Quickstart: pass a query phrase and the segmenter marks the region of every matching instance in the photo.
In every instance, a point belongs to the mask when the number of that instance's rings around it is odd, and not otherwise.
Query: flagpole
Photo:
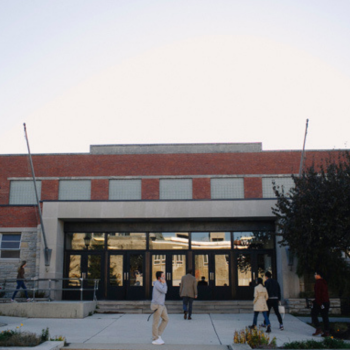
[[[35,193],[38,210],[41,224],[41,228],[45,247],[44,252],[45,262],[45,266],[50,266],[50,262],[52,249],[49,249],[47,245],[46,237],[42,215],[39,199],[38,194],[36,183],[36,181],[33,164],[31,155],[30,150],[29,144],[26,127],[26,123],[23,124],[24,128],[25,138],[26,140],[28,151],[33,181],[34,183],[34,191]]]
[[[304,157],[306,141],[307,132],[309,119],[307,119],[306,122],[305,132],[304,139],[303,148],[301,158],[299,172],[299,177],[301,177],[302,170],[303,166]]]

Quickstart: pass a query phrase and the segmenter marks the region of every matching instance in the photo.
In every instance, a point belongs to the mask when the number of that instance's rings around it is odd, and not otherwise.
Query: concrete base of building
[[[22,317],[33,318],[84,318],[93,314],[96,308],[96,301],[53,301],[51,302],[17,302],[1,303],[1,315],[4,316]]]

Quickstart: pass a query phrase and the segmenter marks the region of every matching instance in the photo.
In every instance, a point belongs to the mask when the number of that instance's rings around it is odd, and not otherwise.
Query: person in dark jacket
[[[314,287],[315,299],[312,306],[311,312],[312,322],[315,326],[317,331],[311,335],[316,336],[322,334],[323,337],[326,337],[330,335],[329,330],[329,321],[328,314],[330,305],[327,282],[323,279],[323,275],[319,270],[315,274],[316,281]],[[323,320],[324,330],[323,335],[318,318],[320,312]]]
[[[272,275],[270,271],[265,272],[265,287],[267,290],[269,297],[268,301],[267,299],[267,304],[268,308],[267,315],[269,318],[271,308],[273,308],[276,315],[278,319],[280,326],[279,325],[280,330],[284,330],[283,321],[281,316],[279,312],[279,303],[281,299],[281,292],[279,283],[274,279],[272,279]],[[261,326],[266,327],[265,321]]]
[[[15,297],[19,289],[22,288],[24,289],[25,295],[27,299],[27,301],[31,301],[28,296],[27,289],[24,283],[24,276],[25,272],[24,268],[26,265],[26,261],[23,261],[19,268],[18,269],[17,280],[17,284],[16,289],[11,299],[11,302],[15,302]]]

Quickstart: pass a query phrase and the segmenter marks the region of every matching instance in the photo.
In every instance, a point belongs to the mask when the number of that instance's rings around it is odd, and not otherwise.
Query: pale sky
[[[237,142],[262,142],[264,150],[302,149],[306,119],[310,119],[306,145],[306,149],[350,148],[350,0],[344,0],[187,0],[181,1],[147,0],[141,1],[125,0],[0,0],[0,154],[27,153],[22,123],[26,123],[32,153],[65,153],[88,152],[90,144],[208,143]]]

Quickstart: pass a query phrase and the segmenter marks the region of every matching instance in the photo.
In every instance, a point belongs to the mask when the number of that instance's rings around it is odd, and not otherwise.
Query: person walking
[[[268,308],[266,302],[269,298],[268,293],[266,289],[262,284],[263,282],[261,278],[257,278],[257,285],[254,289],[254,312],[253,325],[249,326],[250,329],[256,329],[258,315],[261,311],[263,315],[267,326],[266,332],[269,333],[271,332],[271,327],[269,319],[267,315]]]
[[[312,306],[311,312],[312,322],[316,326],[316,331],[311,335],[316,336],[320,334],[324,337],[330,336],[329,320],[328,313],[329,313],[330,303],[327,282],[323,279],[323,275],[319,270],[315,274],[316,281],[314,287],[315,299]],[[322,334],[322,329],[320,327],[320,323],[318,318],[320,312],[323,320],[324,331]]]
[[[265,288],[267,289],[268,295],[267,305],[268,309],[267,313],[268,319],[269,317],[271,308],[273,308],[274,312],[278,319],[280,325],[279,328],[280,330],[284,330],[283,321],[279,311],[279,303],[281,300],[281,291],[279,283],[274,279],[272,279],[272,275],[270,271],[265,272]],[[265,321],[261,326],[266,327]]]
[[[24,292],[28,302],[32,300],[28,297],[27,289],[24,282],[24,276],[25,272],[24,268],[26,265],[26,261],[23,261],[19,268],[18,267],[17,280],[17,284],[16,289],[13,294],[11,300],[11,302],[15,302],[15,300],[14,300],[19,289],[22,288],[24,289]]]
[[[192,269],[188,269],[186,275],[182,276],[181,280],[180,289],[180,295],[183,299],[183,303],[184,317],[185,321],[187,318],[187,312],[188,314],[188,320],[192,320],[192,308],[193,300],[196,299],[198,294],[197,289],[197,283],[196,279],[192,274]]]
[[[165,305],[165,298],[167,291],[167,284],[165,280],[165,274],[161,271],[156,271],[156,280],[153,285],[152,298],[151,305],[151,309],[153,313],[152,335],[153,339],[152,344],[156,345],[160,345],[165,344],[161,337],[162,334],[168,323],[168,318],[167,309]],[[162,320],[159,326],[159,321],[161,317]]]

